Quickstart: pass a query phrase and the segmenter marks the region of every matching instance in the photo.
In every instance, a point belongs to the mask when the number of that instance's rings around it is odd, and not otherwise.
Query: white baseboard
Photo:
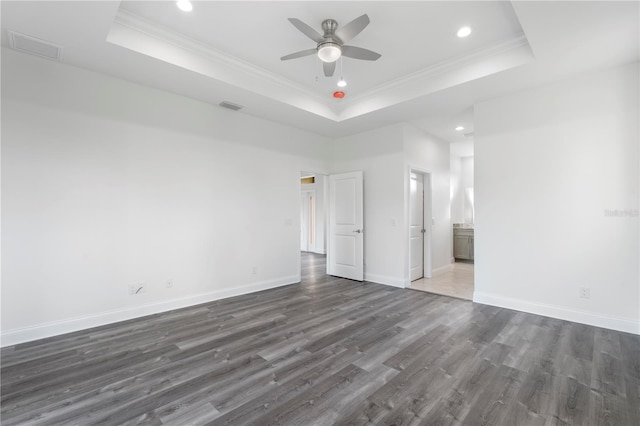
[[[613,317],[589,312],[574,310],[558,306],[543,304],[505,297],[476,291],[473,296],[473,302],[506,308],[539,315],[605,328],[620,331],[636,334],[640,334],[640,321],[635,321],[630,319]]]
[[[431,273],[432,277],[438,275],[442,274],[446,272],[452,271],[454,267],[453,263],[449,263],[451,264],[444,265],[440,267],[433,269],[432,269]]]
[[[381,284],[387,285],[400,288],[406,288],[405,280],[376,274],[365,273],[364,277],[365,281]]]
[[[277,279],[253,283],[239,287],[194,295],[181,298],[163,301],[132,307],[104,312],[98,314],[42,324],[30,327],[5,331],[0,334],[0,348],[30,341],[77,331],[149,315],[209,302],[217,300],[250,293],[291,284],[298,283],[299,279],[295,276],[290,276]]]

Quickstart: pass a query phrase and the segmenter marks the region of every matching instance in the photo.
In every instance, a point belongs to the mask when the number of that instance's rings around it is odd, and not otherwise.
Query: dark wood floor
[[[324,256],[304,254],[303,283],[2,349],[1,376],[2,424],[90,425],[303,424],[388,424],[621,425],[640,425],[640,337],[425,293],[339,279],[325,275]]]

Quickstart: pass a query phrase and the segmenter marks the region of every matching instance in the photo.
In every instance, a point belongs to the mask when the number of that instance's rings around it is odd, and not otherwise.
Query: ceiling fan
[[[310,26],[296,18],[289,18],[289,20],[298,30],[317,43],[316,48],[308,49],[297,52],[281,57],[282,61],[308,56],[316,54],[323,63],[323,67],[324,75],[328,77],[333,76],[335,69],[337,60],[342,56],[356,59],[374,61],[380,58],[381,54],[375,52],[370,50],[343,44],[351,40],[361,32],[370,22],[368,15],[364,14],[345,25],[339,28],[337,22],[333,19],[327,19],[322,22],[322,29],[325,35],[322,35]]]

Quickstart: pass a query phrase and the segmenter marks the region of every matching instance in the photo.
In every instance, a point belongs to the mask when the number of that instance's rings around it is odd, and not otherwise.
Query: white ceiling
[[[215,105],[224,100],[244,105],[242,112],[333,137],[342,136],[405,120],[445,140],[469,145],[473,128],[473,105],[477,102],[589,70],[639,61],[639,2],[538,2],[338,1],[311,2],[261,1],[194,2],[193,12],[181,12],[172,1],[114,2],[54,2],[2,1],[2,45],[8,46],[7,29],[55,43],[65,48],[63,62],[198,99]],[[278,59],[288,53],[314,47],[314,43],[286,21],[290,17],[297,17],[320,31],[320,21],[331,17],[343,25],[365,12],[372,23],[348,44],[380,52],[383,56],[376,62],[343,59],[347,98],[339,101],[330,96],[340,75],[340,65],[333,79],[324,77],[319,62],[313,56],[283,62]],[[469,25],[474,32],[464,40],[455,36],[458,27]],[[453,130],[459,125],[466,127],[464,131]]]
[[[215,50],[239,59],[299,84],[329,100],[340,76],[340,63],[333,78],[324,77],[319,60],[314,56],[283,62],[278,58],[290,53],[315,47],[315,43],[300,32],[287,21],[288,16],[299,18],[320,32],[321,22],[327,18],[336,19],[340,26],[365,13],[369,16],[372,23],[348,44],[371,49],[381,53],[382,57],[374,62],[345,58],[342,65],[349,83],[346,93],[357,95],[410,74],[459,57],[464,57],[478,50],[521,36],[522,30],[510,4],[506,2],[398,2],[392,8],[386,2],[359,2],[326,4],[328,2],[285,2],[274,7],[273,2],[213,2],[195,3],[195,10],[189,13],[182,12],[171,2],[136,1],[123,3],[121,9],[147,21],[200,42]],[[473,26],[474,37],[458,38],[455,31],[465,25]]]

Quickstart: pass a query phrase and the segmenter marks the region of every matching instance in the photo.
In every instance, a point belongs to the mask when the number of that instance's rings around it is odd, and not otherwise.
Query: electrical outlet
[[[580,288],[580,294],[579,292],[580,298],[589,299],[590,299],[590,288]]]
[[[253,266],[252,270],[252,274],[255,275],[256,275],[258,271],[258,267],[257,266]]]

